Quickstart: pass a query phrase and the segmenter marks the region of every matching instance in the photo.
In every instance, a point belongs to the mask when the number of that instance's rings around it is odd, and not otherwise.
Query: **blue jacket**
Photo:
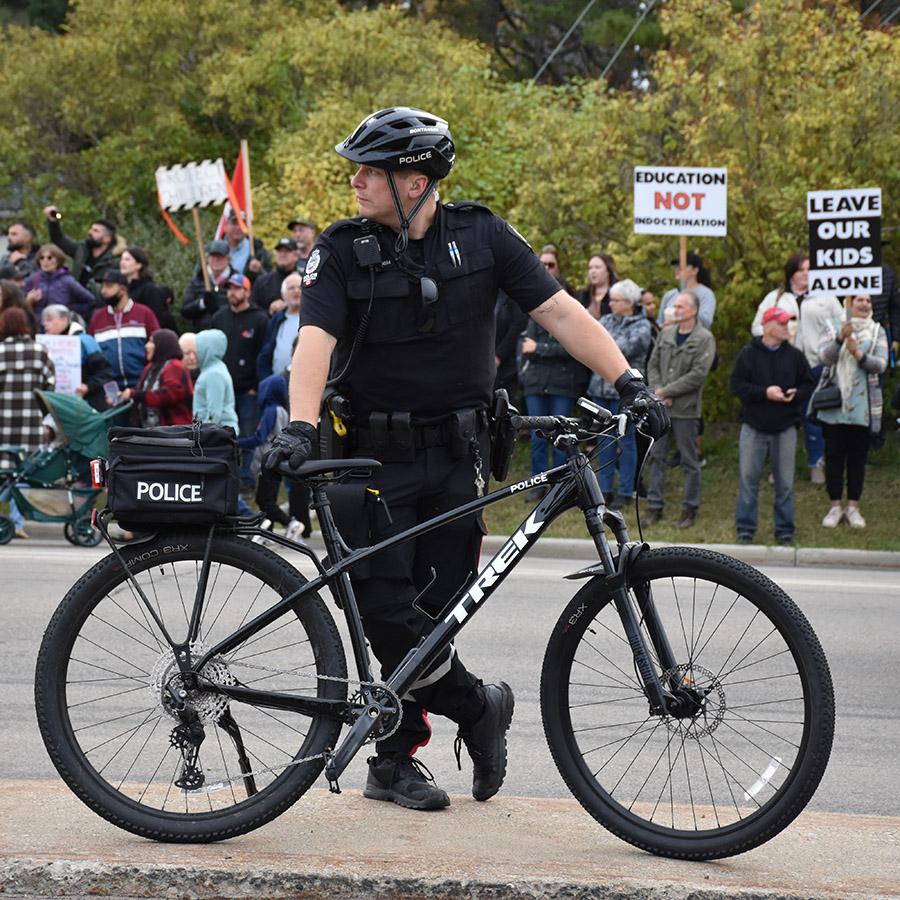
[[[238,443],[241,448],[256,448],[267,442],[281,430],[279,419],[283,423],[288,415],[289,404],[287,384],[282,374],[266,376],[260,383],[258,394],[258,403],[262,411],[257,431],[252,435],[239,438]]]
[[[202,422],[208,422],[231,427],[238,432],[238,418],[236,412],[234,391],[231,376],[223,361],[227,346],[227,339],[224,333],[216,329],[209,329],[196,334],[196,352],[200,368],[200,373],[194,386],[193,409],[194,416]]]
[[[129,299],[123,310],[117,311],[108,305],[95,310],[87,330],[89,334],[94,337],[112,367],[115,378],[121,387],[134,387],[146,363],[145,346],[149,337],[160,327],[155,315],[149,308]]]

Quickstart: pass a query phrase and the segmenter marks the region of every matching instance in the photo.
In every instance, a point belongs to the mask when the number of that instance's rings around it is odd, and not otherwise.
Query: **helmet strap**
[[[400,232],[395,243],[395,252],[399,255],[404,254],[408,246],[409,236],[409,228],[414,218],[421,210],[433,192],[437,182],[436,178],[430,177],[425,190],[407,216],[403,208],[392,170],[386,169],[386,176],[400,224]]]

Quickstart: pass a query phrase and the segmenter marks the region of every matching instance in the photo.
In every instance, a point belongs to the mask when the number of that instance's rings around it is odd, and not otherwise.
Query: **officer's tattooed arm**
[[[305,325],[300,330],[292,361],[290,384],[290,416],[292,421],[303,421],[317,426],[321,402],[328,375],[331,356],[337,341],[331,334],[316,326]]]
[[[560,290],[529,313],[535,321],[556,337],[569,353],[611,384],[628,369],[628,362],[604,327],[590,315],[584,307],[564,290]]]

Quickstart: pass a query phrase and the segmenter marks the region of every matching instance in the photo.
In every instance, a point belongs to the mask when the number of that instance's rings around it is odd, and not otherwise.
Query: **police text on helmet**
[[[398,162],[400,165],[407,164],[413,164],[431,158],[432,154],[430,150],[416,155],[415,156],[401,157]]]

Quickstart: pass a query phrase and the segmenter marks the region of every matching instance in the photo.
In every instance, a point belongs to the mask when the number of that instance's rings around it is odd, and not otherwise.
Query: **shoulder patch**
[[[317,279],[322,267],[328,259],[330,255],[329,249],[317,244],[312,251],[307,261],[303,279],[303,287],[310,287]]]
[[[473,201],[462,200],[460,201],[452,201],[444,204],[447,209],[458,211],[472,211],[477,210],[491,213],[491,211],[488,207]]]
[[[510,233],[514,235],[518,239],[526,245],[533,253],[533,249],[530,244],[522,234],[512,225],[508,222],[506,222],[506,227]]]

